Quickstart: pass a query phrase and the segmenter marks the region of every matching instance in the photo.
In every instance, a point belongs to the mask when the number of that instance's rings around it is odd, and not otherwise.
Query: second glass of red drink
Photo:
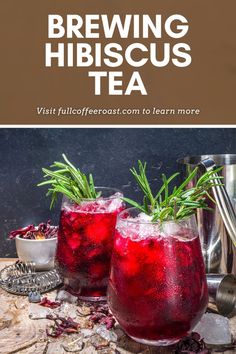
[[[119,214],[116,229],[108,290],[108,304],[113,314],[126,333],[135,340],[144,344],[161,346],[173,344],[189,333],[200,319],[206,309],[208,302],[208,291],[205,272],[205,268],[199,239],[195,213],[197,209],[208,209],[206,198],[208,191],[216,182],[212,178],[213,171],[206,171],[194,186],[188,186],[196,175],[198,168],[192,171],[181,184],[172,187],[173,180],[177,177],[178,172],[168,178],[163,174],[161,187],[154,194],[146,174],[146,163],[138,162],[138,170],[134,167],[130,170],[143,194],[142,203],[128,198],[122,198],[128,203],[135,207],[123,211]]]
[[[186,335],[196,324],[206,309],[208,301],[208,293],[203,259],[194,216],[177,222],[171,221],[165,222],[161,225],[156,222],[151,222],[147,215],[134,208],[123,211],[118,217],[111,267],[111,272],[108,290],[108,303],[113,314],[127,334],[138,342],[151,345],[171,345]]]

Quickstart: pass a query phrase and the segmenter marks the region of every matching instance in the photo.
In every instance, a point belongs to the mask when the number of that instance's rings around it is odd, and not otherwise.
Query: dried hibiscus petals
[[[51,221],[49,220],[48,219],[47,223],[41,223],[37,226],[36,226],[32,224],[20,229],[16,230],[10,232],[9,237],[10,239],[14,239],[17,236],[24,239],[39,240],[45,239],[49,239],[57,237],[58,230],[58,226],[51,226]]]
[[[48,307],[49,308],[54,309],[60,306],[61,304],[60,302],[54,301],[49,300],[47,297],[44,297],[39,304],[40,305],[44,307]]]
[[[188,336],[184,337],[183,339],[179,341],[177,345],[176,344],[175,354],[201,354],[209,354],[210,352],[206,347],[206,346],[203,339],[202,339],[198,333],[194,332],[193,332]]]
[[[35,228],[33,224],[31,225],[29,225],[23,228],[13,231],[10,232],[9,237],[11,239],[15,238],[17,236],[21,236],[19,237],[25,238],[22,236],[24,236],[29,232],[33,232],[31,231],[35,229]]]
[[[45,317],[49,320],[50,320],[54,321],[54,325],[50,326],[46,329],[46,332],[48,336],[56,338],[63,334],[66,334],[77,333],[80,326],[79,323],[76,322],[71,318],[70,317],[66,318],[58,316],[54,317],[52,315],[48,315]]]
[[[92,322],[100,324],[104,324],[108,330],[109,330],[113,328],[115,324],[115,320],[112,314],[110,313],[108,305],[104,304],[105,305],[100,305],[94,306],[90,308],[91,312],[91,316],[89,318]]]

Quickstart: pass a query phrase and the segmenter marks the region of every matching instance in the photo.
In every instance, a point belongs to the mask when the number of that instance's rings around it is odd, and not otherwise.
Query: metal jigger
[[[209,302],[215,304],[219,313],[224,316],[230,316],[234,313],[236,305],[236,277],[231,274],[207,274],[207,280],[209,295]]]

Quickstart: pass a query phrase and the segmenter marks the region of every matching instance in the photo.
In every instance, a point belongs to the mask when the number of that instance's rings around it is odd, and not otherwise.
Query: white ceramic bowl
[[[18,236],[17,235],[15,239],[16,243],[16,248],[19,259],[24,262],[34,262],[36,270],[40,271],[52,269],[54,266],[54,261],[57,243],[57,238],[38,240],[23,239]]]

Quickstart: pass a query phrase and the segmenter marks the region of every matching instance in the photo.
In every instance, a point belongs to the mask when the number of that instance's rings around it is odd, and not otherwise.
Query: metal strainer
[[[35,292],[44,293],[49,291],[53,289],[62,283],[61,279],[58,273],[55,269],[53,270],[42,272],[36,272],[34,263],[16,262],[14,265],[7,266],[0,271],[0,286],[5,290],[13,294],[20,295],[27,295],[31,292]]]

